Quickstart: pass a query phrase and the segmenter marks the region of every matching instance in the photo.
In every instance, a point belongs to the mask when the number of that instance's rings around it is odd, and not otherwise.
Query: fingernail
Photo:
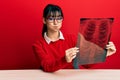
[[[76,49],[79,49],[77,46]]]
[[[79,52],[79,50],[75,51],[78,52]]]

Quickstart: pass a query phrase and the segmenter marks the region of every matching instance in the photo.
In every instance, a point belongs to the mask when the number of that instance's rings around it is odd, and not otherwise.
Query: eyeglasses
[[[64,17],[48,17],[47,20],[48,22],[53,23],[55,19],[58,23],[62,22],[63,18]]]

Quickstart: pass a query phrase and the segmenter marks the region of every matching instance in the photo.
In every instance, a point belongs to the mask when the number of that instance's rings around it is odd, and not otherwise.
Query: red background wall
[[[65,18],[63,24],[62,30],[67,33],[72,33],[76,34],[79,28],[80,21],[79,23],[79,21],[81,17],[93,17],[91,18],[100,17],[114,17],[115,19],[112,30],[111,42],[112,40],[116,46],[117,50],[116,54],[115,54],[111,56],[106,59],[106,62],[94,65],[92,68],[97,68],[110,69],[108,68],[119,69],[120,67],[120,60],[119,62],[120,54],[120,28],[120,1],[118,0],[71,0],[1,0],[0,3],[0,69],[23,69],[38,68],[38,64],[36,60],[35,56],[32,50],[32,45],[38,36],[40,35],[42,27],[42,11],[46,4],[51,3],[59,5],[63,10],[64,16]]]

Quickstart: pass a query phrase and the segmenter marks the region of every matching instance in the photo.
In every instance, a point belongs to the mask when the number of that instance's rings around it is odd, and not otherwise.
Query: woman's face
[[[47,26],[47,30],[50,31],[54,32],[59,31],[62,26],[62,22],[63,18],[62,15],[61,17],[59,12],[54,13],[56,14],[54,17],[52,12],[50,16],[49,16],[45,19],[43,20],[46,22],[44,22]]]

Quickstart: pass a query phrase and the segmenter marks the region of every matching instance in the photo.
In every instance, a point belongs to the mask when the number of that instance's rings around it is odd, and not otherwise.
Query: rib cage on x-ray
[[[110,38],[111,32],[112,27],[111,29],[111,27],[113,22],[113,18],[81,18],[80,21],[80,30],[78,34],[77,46],[76,44],[76,46],[80,48],[80,52],[78,53],[77,54],[77,55],[74,61],[74,67],[77,63],[77,65],[92,64],[105,61],[106,55],[106,49],[105,49],[108,42]]]

